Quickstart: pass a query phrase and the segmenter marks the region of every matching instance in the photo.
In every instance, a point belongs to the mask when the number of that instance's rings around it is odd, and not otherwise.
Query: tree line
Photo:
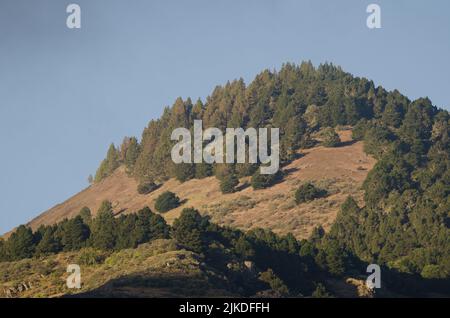
[[[115,158],[129,158],[126,164],[129,173],[142,182],[160,182],[170,177],[174,177],[181,181],[214,175],[219,179],[222,193],[235,192],[241,176],[252,176],[252,186],[256,189],[269,187],[283,176],[260,176],[256,165],[246,164],[188,165],[174,165],[170,159],[170,134],[173,128],[180,127],[192,128],[193,119],[201,119],[206,126],[220,127],[223,131],[226,127],[280,127],[281,160],[286,163],[295,158],[298,149],[311,147],[315,142],[310,136],[320,130],[326,146],[336,146],[340,143],[331,129],[339,125],[353,125],[353,139],[364,141],[364,150],[379,160],[364,182],[365,206],[359,207],[349,203],[343,206],[342,212],[328,238],[338,243],[340,247],[366,261],[376,261],[406,273],[438,278],[450,277],[450,185],[449,112],[435,107],[427,97],[411,101],[397,90],[389,91],[367,79],[356,77],[344,71],[340,67],[327,63],[314,67],[311,62],[304,62],[299,65],[288,63],[283,65],[279,71],[264,70],[248,85],[241,79],[217,86],[204,102],[178,98],[172,106],[165,109],[161,118],[151,121],[144,130],[140,143],[135,138],[131,144],[128,137],[118,151],[109,151],[104,166],[116,168]]]

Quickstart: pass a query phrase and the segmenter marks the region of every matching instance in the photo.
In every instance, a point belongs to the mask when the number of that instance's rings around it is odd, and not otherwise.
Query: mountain
[[[365,78],[358,78],[331,64],[323,64],[316,68],[308,61],[298,65],[287,63],[278,71],[263,71],[248,86],[240,79],[215,88],[205,101],[178,98],[157,120],[152,120],[144,130],[141,139],[126,137],[120,146],[111,145],[96,174],[92,185],[73,197],[37,217],[26,226],[21,226],[4,241],[0,240],[0,260],[5,261],[2,283],[11,286],[24,279],[13,270],[22,263],[36,271],[33,258],[41,258],[53,264],[58,257],[77,259],[98,275],[103,275],[109,264],[115,264],[119,273],[127,255],[134,254],[136,248],[148,249],[159,240],[169,240],[172,247],[165,247],[161,253],[189,253],[196,262],[181,271],[197,270],[201,277],[214,282],[204,294],[250,296],[255,295],[296,296],[346,296],[350,285],[360,290],[359,294],[373,296],[373,291],[361,291],[368,264],[378,264],[382,270],[383,289],[374,292],[386,296],[417,296],[450,295],[450,163],[449,112],[435,107],[427,97],[412,101],[396,90],[389,92]],[[258,128],[280,128],[280,146],[281,172],[271,176],[260,175],[259,164],[174,164],[169,154],[175,142],[170,139],[173,129],[183,127],[191,131],[195,120],[202,120],[204,127],[217,127],[223,132],[227,127]],[[172,274],[159,267],[151,272],[130,265],[130,280],[122,281],[114,275],[107,275],[102,281],[105,285],[86,284],[79,293],[92,297],[116,292],[119,287],[143,295],[153,294],[155,286],[170,284]],[[49,276],[60,270],[64,262],[43,271]],[[184,286],[177,281],[176,287],[189,290],[188,283]],[[153,255],[145,253],[145,260],[151,263]],[[156,281],[150,277],[159,273],[161,277]],[[47,286],[50,280],[46,279],[41,284]],[[182,263],[174,260],[176,267]]]

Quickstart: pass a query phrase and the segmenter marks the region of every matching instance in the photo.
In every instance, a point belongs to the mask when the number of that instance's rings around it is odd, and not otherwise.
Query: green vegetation
[[[235,192],[235,189],[238,184],[239,184],[239,180],[234,172],[223,177],[220,181],[220,188],[222,192],[222,193],[226,194],[227,193],[231,193]]]
[[[282,180],[283,178],[283,174],[280,169],[277,173],[273,174],[261,174],[259,170],[259,168],[253,175],[251,179],[251,184],[254,190],[264,189],[267,188]]]
[[[95,175],[94,181],[99,182],[111,174],[120,166],[119,153],[117,149],[115,148],[114,144],[111,144],[108,150],[106,159],[103,160]]]
[[[377,262],[403,273],[412,273],[426,277],[450,277],[450,237],[449,232],[450,162],[449,113],[434,106],[428,98],[422,98],[412,101],[396,90],[389,92],[367,79],[355,77],[332,64],[323,64],[315,68],[309,61],[298,65],[287,63],[278,71],[263,70],[248,86],[241,80],[230,82],[223,86],[217,86],[205,102],[177,99],[172,108],[167,108],[161,118],[150,122],[144,131],[139,154],[133,174],[136,178],[164,179],[175,176],[170,157],[170,133],[174,127],[191,127],[194,119],[202,119],[205,127],[255,127],[280,127],[280,150],[282,162],[287,162],[292,159],[299,148],[312,146],[310,136],[320,131],[328,132],[328,138],[323,139],[325,146],[336,146],[339,141],[333,129],[339,125],[354,125],[353,134],[354,140],[364,140],[364,150],[379,160],[364,182],[365,198],[365,208],[360,208],[350,198],[343,206],[334,226],[322,241],[334,241],[339,247],[360,260]],[[270,177],[262,176],[253,170],[252,184],[255,189],[261,189],[273,183]],[[240,171],[251,170],[252,165],[244,165]],[[213,168],[214,174],[220,178],[220,169]],[[326,255],[322,253],[319,258],[325,265]]]
[[[323,139],[322,144],[323,145],[326,147],[336,147],[340,145],[341,141],[338,134],[337,134],[333,128],[327,127],[320,132],[320,137]]]
[[[314,298],[328,298],[332,297],[327,291],[324,285],[320,283],[318,283],[316,288],[314,292],[313,292],[311,296]]]
[[[364,183],[364,204],[361,208],[351,196],[346,200],[329,232],[325,233],[322,228],[315,229],[309,240],[297,241],[292,235],[281,237],[267,230],[255,229],[245,233],[213,224],[194,209],[185,209],[170,229],[161,217],[146,209],[137,214],[114,216],[110,203],[104,203],[92,221],[87,214],[49,227],[42,227],[34,233],[25,226],[19,227],[7,241],[0,241],[0,260],[10,261],[91,247],[109,251],[135,247],[158,238],[172,237],[178,245],[203,256],[206,264],[226,277],[233,292],[247,296],[268,288],[286,296],[310,295],[317,297],[331,296],[324,288],[326,278],[341,278],[351,275],[365,274],[367,264],[376,263],[383,267],[383,284],[402,295],[423,296],[430,292],[449,294],[450,264],[450,118],[448,111],[437,109],[427,97],[411,101],[396,90],[389,92],[365,78],[358,78],[329,63],[315,68],[309,61],[300,65],[286,64],[278,71],[263,71],[248,86],[240,79],[215,88],[205,102],[177,99],[172,107],[166,109],[160,119],[151,121],[143,133],[141,141],[126,139],[119,152],[112,144],[97,172],[94,182],[99,182],[123,164],[131,175],[141,183],[162,181],[174,177],[181,181],[215,175],[221,182],[222,191],[234,191],[237,177],[252,175],[251,182],[254,190],[269,187],[280,180],[284,174],[264,175],[259,174],[259,164],[175,165],[170,158],[172,129],[180,127],[191,128],[194,119],[202,119],[205,127],[218,127],[223,130],[227,127],[280,127],[280,152],[283,165],[295,158],[297,149],[311,147],[313,135],[325,130],[324,146],[336,146],[339,142],[334,129],[339,125],[353,125],[353,139],[363,141],[365,151],[378,159]],[[163,213],[181,204],[175,194],[166,192],[158,198],[155,208]],[[320,189],[304,184],[296,193],[296,203],[306,202],[319,196]],[[242,263],[246,260],[252,262],[262,275],[256,277],[250,276]],[[96,262],[94,257],[84,256],[86,263]]]
[[[169,237],[169,227],[161,216],[154,213],[147,207],[142,209],[135,214],[122,215],[118,218],[114,217],[110,201],[104,201],[99,209],[95,218],[87,220],[81,216],[86,214],[87,208],[81,209],[80,214],[70,220],[66,219],[54,226],[41,226],[34,234],[31,229],[22,225],[13,233],[7,241],[0,240],[0,261],[13,261],[33,257],[39,257],[59,253],[63,251],[76,251],[90,246],[98,250],[118,250],[128,248],[134,248],[141,244],[157,239],[164,239]],[[85,255],[86,262],[90,262],[91,256]]]
[[[173,227],[172,235],[177,242],[188,249],[197,252],[201,252],[205,244],[205,233],[209,223],[208,219],[202,218],[198,211],[192,208],[183,210],[179,218],[174,222]]]
[[[298,188],[295,193],[295,200],[297,204],[299,204],[311,201],[317,198],[324,197],[327,193],[325,190],[317,188],[313,184],[309,183],[305,183]]]
[[[260,279],[268,284],[273,291],[277,292],[281,296],[285,296],[289,295],[289,290],[288,288],[280,278],[274,273],[272,269],[269,268],[268,270],[260,274]]]
[[[143,182],[145,183],[140,183],[137,188],[138,193],[142,195],[145,195],[150,193],[157,189],[159,187],[153,182]]]
[[[11,236],[7,241],[6,250],[7,254],[11,260],[18,260],[23,258],[27,258],[31,257],[34,253],[36,244],[36,240],[30,228],[26,227],[22,225],[17,228],[17,229]],[[40,236],[38,234],[36,237]]]
[[[162,213],[167,212],[179,206],[180,204],[180,199],[173,193],[169,191],[167,191],[158,196],[158,197],[155,202],[155,208],[157,211]]]

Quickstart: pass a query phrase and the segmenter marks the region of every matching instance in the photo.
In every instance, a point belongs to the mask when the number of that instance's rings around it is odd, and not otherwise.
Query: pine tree
[[[175,164],[174,169],[174,174],[176,179],[181,182],[185,182],[195,177],[195,165],[191,163],[178,163],[180,164]]]
[[[135,164],[140,154],[140,146],[136,138],[134,137],[130,137],[125,151],[124,158],[124,162],[128,172],[131,173],[134,169]]]
[[[85,241],[89,238],[90,234],[90,230],[88,226],[84,223],[82,217],[79,215],[74,218],[70,220],[65,224],[64,231],[61,242],[63,245],[64,250],[68,251],[73,250],[77,250],[85,246]]]
[[[99,182],[105,178],[110,175],[119,167],[120,163],[119,158],[119,154],[117,150],[114,145],[115,144],[111,144],[108,150],[106,158],[102,162],[96,173],[94,180],[95,182]]]
[[[15,232],[11,234],[11,236],[8,240],[8,247],[10,256],[12,260],[19,260],[24,258],[28,258],[32,257],[35,250],[35,245],[33,233],[30,228],[23,225],[20,225]]]
[[[140,244],[147,242],[149,242],[152,238],[152,231],[150,223],[152,218],[153,218],[154,214],[150,209],[149,207],[146,207],[138,211],[137,216],[135,227],[135,231],[137,239],[137,243]]]
[[[116,244],[116,225],[111,204],[109,201],[104,201],[98,211],[96,217],[93,221],[92,240],[92,245],[97,248],[106,250],[113,249]]]
[[[57,253],[62,250],[61,242],[56,238],[54,234],[56,227],[47,226],[42,237],[42,238],[36,248],[36,255],[45,255]]]
[[[255,251],[253,248],[252,244],[248,241],[244,235],[241,235],[234,245],[234,249],[237,254],[241,256],[241,258],[245,260],[252,259],[255,255]]]
[[[220,181],[220,188],[222,192],[222,193],[226,194],[228,193],[232,193],[236,191],[235,187],[239,184],[239,180],[234,172],[223,177]]]
[[[156,199],[155,204],[155,209],[159,212],[163,213],[173,209],[179,206],[180,204],[180,199],[173,193],[169,191],[167,191],[163,193]]]
[[[137,229],[136,223],[137,223],[137,214],[124,215],[122,214],[116,221],[116,225],[117,235],[115,248],[119,250],[129,248],[136,248],[140,241],[140,234]]]
[[[7,251],[6,243],[5,242],[3,238],[0,238],[0,262],[7,261],[9,258]]]
[[[153,213],[150,219],[149,225],[150,227],[150,236],[151,240],[158,239],[167,239],[169,238],[169,234],[170,228],[167,224],[165,220],[162,216]]]
[[[91,225],[92,221],[92,216],[91,211],[88,207],[84,207],[80,210],[79,215],[83,221],[83,223],[89,226]]]
[[[200,215],[198,211],[192,208],[185,208],[181,213],[180,217],[175,220],[173,224],[172,231],[172,236],[177,242],[179,244],[187,248],[188,249],[198,253],[202,252],[205,247],[206,240],[205,237],[206,230],[209,224],[208,220]]]

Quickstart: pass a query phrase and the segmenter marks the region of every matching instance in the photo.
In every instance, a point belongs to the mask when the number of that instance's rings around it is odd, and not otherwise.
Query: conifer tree
[[[130,137],[125,151],[124,158],[124,162],[128,172],[131,173],[134,169],[135,164],[140,153],[140,146],[136,138],[134,137]]]
[[[213,172],[212,165],[204,162],[200,163],[195,165],[195,178],[200,179],[206,178],[207,177],[212,176]]]
[[[36,255],[45,255],[57,253],[62,249],[61,242],[56,238],[54,234],[56,227],[47,226],[41,239],[36,248]]]
[[[79,214],[84,224],[90,226],[92,221],[92,216],[91,211],[88,207],[84,207],[80,210]]]
[[[174,165],[174,174],[176,179],[181,182],[185,182],[195,177],[195,165],[191,163],[180,163]]]
[[[228,193],[232,193],[236,191],[235,187],[239,184],[239,180],[234,172],[224,176],[220,181],[220,188],[222,192],[222,193],[226,194]]]
[[[181,245],[195,252],[202,252],[206,242],[205,233],[210,221],[200,215],[198,211],[192,208],[185,208],[181,213],[180,217],[175,220],[173,224],[172,231],[172,235],[175,240]]]
[[[88,226],[84,223],[82,217],[79,215],[74,218],[69,220],[64,227],[64,232],[62,236],[62,243],[64,250],[68,251],[71,250],[77,250],[84,246],[86,241],[90,235],[90,230]]]
[[[33,233],[30,228],[23,225],[20,225],[8,240],[8,247],[10,256],[12,260],[17,260],[25,258],[29,258],[32,257],[35,250],[35,245]]]
[[[8,256],[6,244],[3,238],[0,238],[0,262],[5,261],[7,261],[9,257]]]
[[[156,199],[155,204],[155,209],[159,212],[163,213],[173,209],[179,206],[180,204],[180,199],[173,193],[169,191],[167,191],[163,193]]]
[[[111,174],[119,167],[120,163],[119,158],[119,154],[116,148],[115,148],[114,144],[111,144],[108,150],[106,158],[102,162],[96,173],[94,180],[95,182],[99,182]]]
[[[136,225],[137,221],[137,214],[124,215],[122,214],[117,220],[116,225],[117,235],[115,248],[119,250],[121,249],[132,248],[136,248],[140,241],[140,234],[138,230]]]
[[[101,205],[93,222],[92,241],[92,245],[97,248],[102,249],[108,250],[114,248],[116,243],[116,223],[113,214],[111,203],[108,201],[104,201]]]

